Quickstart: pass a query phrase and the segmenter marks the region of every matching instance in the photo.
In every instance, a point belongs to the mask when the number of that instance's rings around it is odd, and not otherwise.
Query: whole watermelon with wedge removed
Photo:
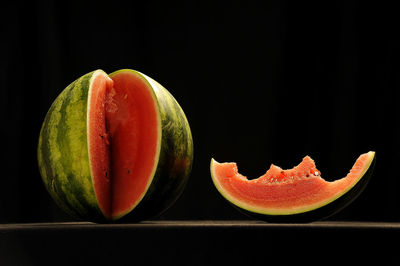
[[[38,147],[38,159],[40,172],[44,183],[49,193],[59,206],[73,216],[85,220],[100,222],[115,221],[121,218],[131,221],[138,221],[151,218],[166,210],[178,197],[184,188],[191,170],[193,158],[193,145],[191,132],[185,115],[178,103],[166,89],[150,77],[134,70],[124,69],[108,75],[103,70],[97,70],[80,77],[68,86],[56,99],[49,109],[41,128]]]
[[[366,186],[371,176],[375,160],[375,152],[372,151],[359,156],[349,173],[343,178],[330,182],[324,180],[312,159],[308,156],[304,157],[301,163],[292,169],[284,170],[277,166],[271,165],[270,169],[263,175],[255,179],[249,179],[239,173],[236,163],[219,163],[212,158],[210,167],[212,180],[217,189],[225,199],[244,213],[261,220],[276,222],[310,222],[326,218],[341,210],[357,198]]]

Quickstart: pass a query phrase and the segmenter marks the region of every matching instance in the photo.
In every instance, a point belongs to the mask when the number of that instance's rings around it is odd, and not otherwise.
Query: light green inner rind
[[[237,199],[224,189],[216,177],[216,175],[214,172],[214,164],[217,163],[212,157],[210,164],[210,170],[212,179],[215,186],[222,196],[227,200],[233,204],[243,209],[251,212],[256,213],[267,215],[290,215],[302,213],[311,211],[322,207],[336,200],[345,194],[349,191],[363,178],[370,167],[373,161],[375,156],[375,152],[369,152],[369,161],[363,171],[359,176],[357,180],[350,186],[346,189],[332,197],[318,203],[304,206],[296,208],[283,208],[279,209],[275,208],[264,208],[251,205],[243,201]]]

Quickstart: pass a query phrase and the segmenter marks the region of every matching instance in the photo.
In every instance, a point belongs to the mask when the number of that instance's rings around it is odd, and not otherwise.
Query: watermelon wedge
[[[212,180],[217,189],[225,199],[246,213],[261,219],[275,221],[318,220],[330,216],[343,208],[358,196],[369,180],[375,160],[375,152],[371,151],[360,156],[348,174],[344,177],[332,182],[325,181],[322,177],[313,160],[307,155],[300,164],[292,169],[284,170],[273,164],[266,173],[258,178],[250,180],[239,173],[236,163],[219,163],[212,158],[210,167]]]

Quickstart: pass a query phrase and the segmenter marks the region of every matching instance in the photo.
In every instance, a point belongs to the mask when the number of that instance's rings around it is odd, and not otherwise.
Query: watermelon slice
[[[375,160],[375,152],[371,151],[360,156],[346,177],[330,182],[323,179],[314,162],[309,156],[305,157],[300,164],[292,169],[284,170],[277,166],[271,165],[270,169],[263,175],[259,178],[250,180],[239,173],[236,163],[219,163],[212,158],[210,169],[213,182],[220,193],[231,203],[248,214],[253,215],[264,220],[279,220],[288,221],[297,216],[294,220],[316,220],[330,216],[343,208],[358,196],[368,181],[373,167],[371,166]]]

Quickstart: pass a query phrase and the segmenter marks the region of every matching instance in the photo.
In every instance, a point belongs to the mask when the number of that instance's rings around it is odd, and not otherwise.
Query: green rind
[[[172,95],[162,86],[154,80],[147,76],[137,71],[127,69],[123,69],[110,74],[109,76],[112,77],[119,73],[129,72],[139,76],[145,81],[154,92],[159,110],[161,119],[161,147],[156,170],[149,187],[139,204],[130,212],[126,214],[119,222],[134,221],[138,221],[155,217],[163,212],[171,206],[181,194],[186,184],[192,168],[193,158],[193,143],[192,136],[188,121],[182,109]]]
[[[38,148],[38,159],[40,172],[44,183],[49,193],[59,206],[71,215],[78,218],[95,220],[104,219],[96,198],[90,168],[88,153],[87,130],[87,115],[88,95],[92,79],[96,70],[81,77],[72,83],[55,99],[46,116],[40,132]]]
[[[336,198],[333,198],[327,203],[318,207],[310,209],[305,209],[304,211],[296,213],[281,214],[265,213],[256,212],[248,208],[246,208],[235,202],[222,191],[218,186],[213,175],[213,171],[211,170],[212,179],[217,189],[224,198],[234,207],[246,215],[259,220],[270,222],[311,222],[326,219],[339,212],[354,201],[364,190],[369,182],[370,178],[371,178],[376,161],[376,156],[374,151],[373,156],[367,169],[360,177],[357,183],[352,187]],[[212,158],[210,165],[210,169],[212,169],[213,160]]]

